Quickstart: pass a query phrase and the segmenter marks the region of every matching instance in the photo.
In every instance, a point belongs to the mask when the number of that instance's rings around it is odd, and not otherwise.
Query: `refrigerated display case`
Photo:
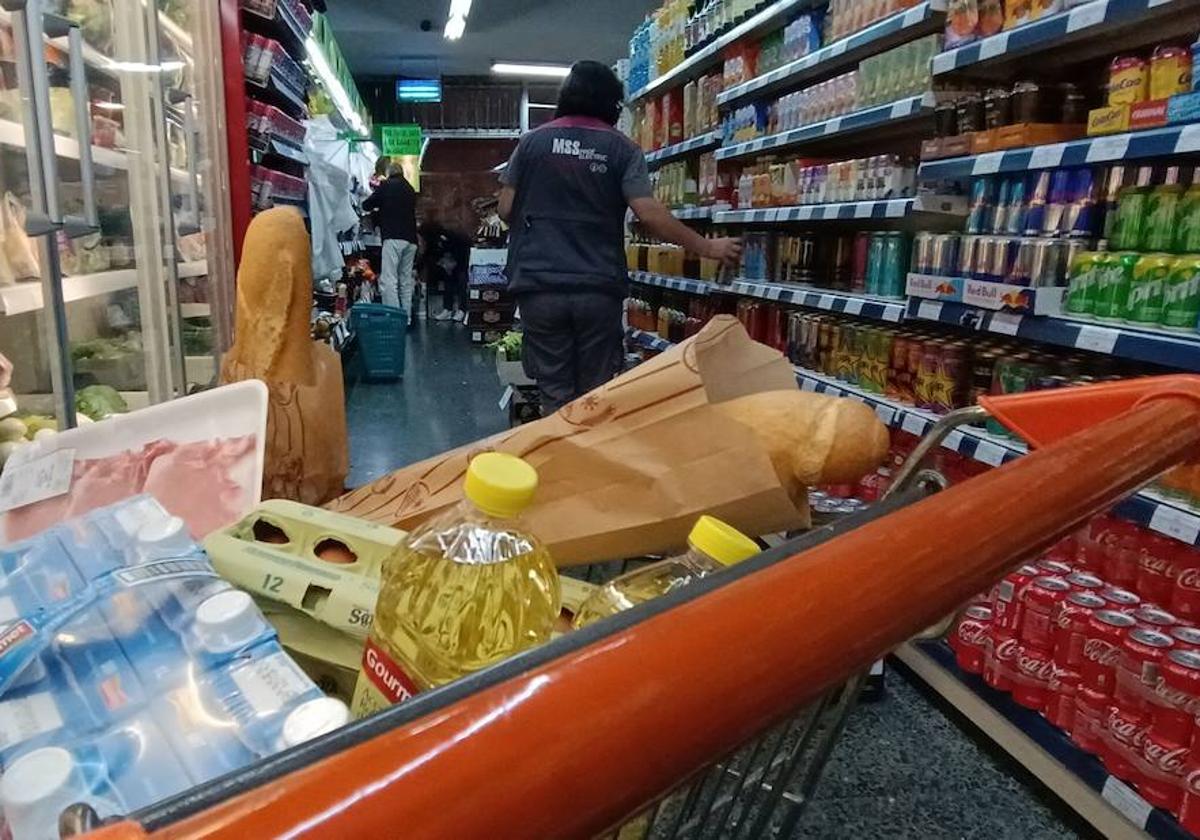
[[[216,6],[203,0],[3,0],[0,4],[0,196],[3,200],[3,259],[0,265],[0,351],[15,364],[14,387],[21,412],[53,415],[62,429],[75,425],[74,393],[90,384],[108,385],[121,392],[130,408],[167,400],[213,381],[218,355],[231,341],[232,253],[228,237],[223,134],[218,132],[224,112]]]

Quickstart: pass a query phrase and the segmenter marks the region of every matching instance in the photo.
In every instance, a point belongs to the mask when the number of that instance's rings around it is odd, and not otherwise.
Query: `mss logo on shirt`
[[[608,156],[599,152],[593,147],[581,148],[581,141],[562,138],[553,138],[551,152],[557,155],[563,155],[575,157],[583,161],[589,161],[594,163],[603,164],[607,162]],[[593,171],[605,171],[606,167],[599,169],[594,164]]]

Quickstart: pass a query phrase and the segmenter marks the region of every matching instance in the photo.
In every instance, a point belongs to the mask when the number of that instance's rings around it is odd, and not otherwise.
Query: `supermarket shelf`
[[[1200,334],[1193,332],[1170,332],[1078,319],[994,312],[958,303],[932,301],[913,298],[909,300],[907,318],[933,320],[979,330],[1172,367],[1200,371]]]
[[[699,295],[706,295],[721,289],[717,285],[709,282],[640,271],[634,271],[629,274],[633,282],[681,292]]]
[[[646,154],[647,164],[653,167],[669,160],[693,153],[705,151],[715,148],[721,144],[722,139],[720,130],[714,130],[676,144],[664,147],[660,149]]]
[[[633,103],[642,98],[685,83],[719,62],[724,49],[747,35],[783,24],[790,13],[815,6],[814,0],[778,0],[769,6],[726,32],[670,70],[651,81],[645,86],[629,95],[628,102]]]
[[[63,282],[64,300],[69,303],[74,301],[136,287],[138,282],[137,269],[122,269],[93,274],[64,277]],[[0,286],[0,314],[13,315],[40,310],[44,304],[41,281],[20,282],[10,286]]]
[[[940,29],[946,5],[945,0],[926,0],[918,5],[879,21],[847,37],[765,74],[722,91],[717,98],[717,105],[724,106],[749,97],[763,95],[858,63],[862,58],[882,52],[900,43]]]
[[[274,17],[268,18],[259,11],[249,7],[244,1],[241,5],[244,20],[249,30],[276,40],[283,45],[291,57],[302,65],[306,59],[305,40],[309,33],[302,29],[300,23],[295,17],[288,3],[283,0],[276,0]]]
[[[285,112],[294,117],[307,117],[307,105],[305,98],[280,77],[274,66],[265,84],[249,78],[245,80],[248,87],[256,96],[266,102],[280,106]]]
[[[782,285],[757,281],[737,280],[727,289],[733,293],[775,302],[787,303],[842,314],[896,323],[904,317],[905,305],[903,301],[862,294],[846,293],[796,285]]]
[[[1179,154],[1200,152],[1200,124],[1188,124],[1084,139],[1075,141],[922,162],[918,176],[925,178],[949,178],[1010,172],[1020,172],[1064,166],[1079,166],[1116,160],[1146,159]]]
[[[637,329],[629,328],[626,332],[626,338],[633,344],[641,349],[659,352],[667,350],[674,346],[672,342],[661,338],[655,334]]]
[[[936,103],[934,93],[928,92],[919,96],[909,97],[891,103],[875,106],[809,125],[717,149],[716,157],[722,160],[758,154],[769,150],[792,146],[815,140],[820,140],[851,133],[931,112]]]
[[[518,139],[521,135],[520,129],[495,128],[464,128],[462,129],[437,129],[423,130],[422,136],[431,139],[487,140],[492,139]]]
[[[299,164],[307,166],[309,162],[307,156],[300,147],[288,141],[282,139],[274,135],[270,135],[268,148],[271,153],[287,159]]]
[[[803,221],[840,221],[901,218],[924,208],[918,207],[916,198],[904,198],[869,201],[862,201],[766,208],[721,212],[714,215],[714,221],[719,224],[758,223],[781,223]],[[967,208],[965,202],[957,202],[962,205],[957,214],[965,215]]]
[[[672,210],[672,215],[681,220],[704,220],[711,219],[715,213],[720,212],[728,208],[729,204],[722,204],[720,205],[694,206],[690,207],[679,208]]]
[[[1144,24],[1153,17],[1164,18],[1173,14],[1178,16],[1189,0],[1093,0],[1086,4],[939,54],[933,58],[932,72],[936,76],[1002,58],[1010,58],[1037,50],[1062,47],[1064,41],[1099,35],[1103,27],[1136,21]],[[1120,48],[1115,43],[1109,52]]]
[[[92,160],[97,166],[117,170],[127,170],[129,166],[128,156],[123,150],[92,145]],[[25,149],[25,140],[24,127],[19,123],[9,120],[0,119],[0,145],[21,149]],[[72,137],[54,134],[55,152],[60,158],[78,161],[80,154],[80,143]],[[172,180],[180,184],[186,184],[189,176],[184,169],[171,168]]]
[[[1191,837],[1167,812],[1153,808],[1128,786],[1108,774],[1099,760],[1076,747],[1065,734],[1047,722],[1039,713],[1017,705],[1008,694],[991,689],[977,676],[963,673],[955,666],[953,654],[943,641],[909,641],[893,653],[898,660],[1043,783],[1106,838],[1139,838],[1147,836],[1182,840]]]

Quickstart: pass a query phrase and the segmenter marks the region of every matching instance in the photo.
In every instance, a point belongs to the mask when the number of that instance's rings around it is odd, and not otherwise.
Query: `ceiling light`
[[[309,61],[320,80],[328,92],[335,106],[349,126],[363,136],[367,133],[366,126],[361,116],[353,106],[345,89],[332,70],[318,43],[311,35],[304,42]]]
[[[532,109],[555,109],[558,105],[551,103],[539,103],[529,102],[528,107]]]
[[[566,77],[570,71],[570,67],[565,65],[537,64],[502,62],[497,61],[492,63],[492,72],[496,74],[562,78]]]
[[[110,111],[120,111],[125,109],[124,104],[118,102],[104,101],[94,101],[90,104],[96,109]]]
[[[465,30],[465,17],[450,17],[447,22],[444,31],[444,38],[451,41],[458,40],[463,34]]]
[[[459,17],[464,19],[468,16],[472,4],[472,0],[451,0],[449,12],[449,18]]]

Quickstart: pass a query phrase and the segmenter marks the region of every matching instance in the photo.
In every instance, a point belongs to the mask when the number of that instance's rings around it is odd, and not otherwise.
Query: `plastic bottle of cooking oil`
[[[573,626],[577,629],[689,584],[693,581],[758,554],[761,550],[754,541],[729,525],[707,514],[698,519],[688,538],[689,550],[682,555],[666,559],[619,576],[593,593],[580,607],[573,620]]]
[[[561,593],[557,570],[547,549],[520,523],[519,516],[533,498],[538,479],[535,469],[521,459],[503,453],[484,453],[470,461],[464,484],[465,499],[457,506],[415,529],[383,566],[380,592],[353,699],[353,713],[360,718],[426,689],[439,686],[548,640],[560,608]]]

